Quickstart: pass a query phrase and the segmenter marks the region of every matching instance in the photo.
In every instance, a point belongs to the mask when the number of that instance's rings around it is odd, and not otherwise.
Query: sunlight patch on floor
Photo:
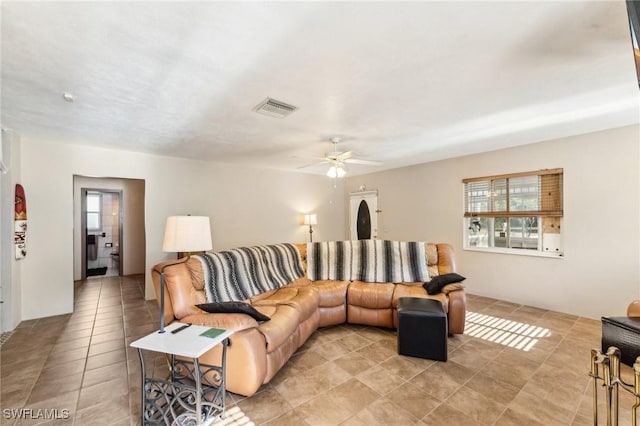
[[[524,351],[529,351],[540,339],[550,335],[550,330],[546,328],[493,316],[472,312],[467,312],[466,319],[465,334],[474,337]]]
[[[254,422],[247,416],[243,412],[238,406],[235,406],[226,410],[226,417],[224,420],[216,422],[215,425],[226,426],[255,426]]]

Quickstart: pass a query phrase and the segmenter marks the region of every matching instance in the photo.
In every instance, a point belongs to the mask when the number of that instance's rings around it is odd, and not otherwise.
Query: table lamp
[[[312,226],[317,224],[317,215],[315,214],[305,214],[304,216],[304,220],[303,224],[309,226],[310,242],[312,242],[312,235],[313,231]]]
[[[171,216],[167,218],[162,249],[163,252],[186,252],[186,253],[211,250],[212,246],[210,223],[209,217],[205,216]],[[164,333],[164,310],[165,268],[187,262],[191,255],[189,254],[177,262],[164,265],[161,269],[160,308],[160,329],[159,333]]]

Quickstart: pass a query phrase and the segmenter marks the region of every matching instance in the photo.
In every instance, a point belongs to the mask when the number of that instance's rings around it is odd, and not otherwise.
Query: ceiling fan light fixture
[[[345,176],[346,175],[346,171],[343,165],[342,164],[339,164],[335,165],[331,165],[331,166],[327,172],[327,176],[331,178],[341,178]]]

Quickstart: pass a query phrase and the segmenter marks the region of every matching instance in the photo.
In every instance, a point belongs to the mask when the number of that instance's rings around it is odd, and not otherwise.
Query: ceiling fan
[[[380,166],[384,163],[377,161],[365,160],[353,158],[354,153],[351,151],[342,152],[337,150],[337,144],[342,141],[340,137],[332,137],[330,141],[333,143],[333,151],[327,152],[321,162],[303,166],[299,168],[309,167],[315,164],[329,164],[330,166],[326,174],[331,178],[343,178],[346,174],[346,170],[345,163],[375,166]]]

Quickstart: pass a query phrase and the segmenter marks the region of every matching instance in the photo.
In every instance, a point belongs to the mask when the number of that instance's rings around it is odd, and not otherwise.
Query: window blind
[[[465,217],[528,217],[532,216],[563,217],[563,168],[508,174],[463,179],[464,193]]]

